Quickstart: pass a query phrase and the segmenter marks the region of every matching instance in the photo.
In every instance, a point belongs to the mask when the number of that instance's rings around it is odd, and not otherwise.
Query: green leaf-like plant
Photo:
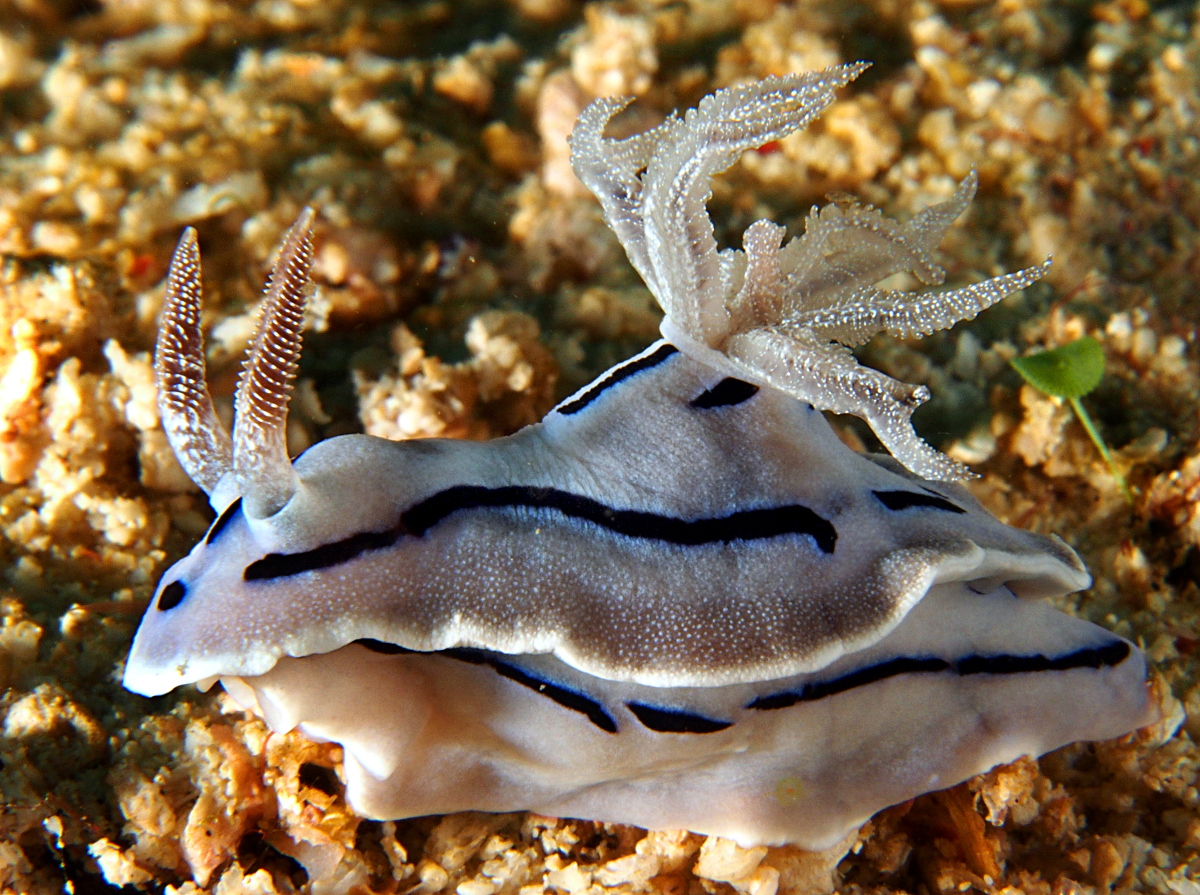
[[[1086,336],[1066,345],[1012,360],[1011,364],[1029,384],[1045,394],[1067,399],[1119,486],[1127,501],[1132,502],[1132,497],[1125,479],[1093,421],[1079,399],[1094,389],[1103,377],[1105,362],[1103,347],[1096,339]]]

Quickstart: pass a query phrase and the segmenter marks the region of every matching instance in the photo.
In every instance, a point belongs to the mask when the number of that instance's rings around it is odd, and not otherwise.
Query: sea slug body
[[[573,163],[664,311],[663,338],[564,401],[539,424],[487,443],[338,436],[290,460],[283,440],[312,254],[309,209],[284,237],[240,384],[232,435],[217,420],[204,380],[197,236],[185,232],[171,265],[156,360],[163,424],[181,464],[209,496],[218,518],[194,551],[167,572],[139,630],[125,669],[125,686],[148,695],[216,681],[273,727],[343,744],[348,800],[363,815],[395,818],[463,810],[519,810],[719,834],[743,842],[827,847],[883,807],[960,781],[1000,763],[1079,740],[1115,737],[1154,720],[1142,654],[1131,642],[1052,608],[1044,598],[1083,589],[1091,579],[1063,541],[1004,526],[956,483],[967,471],[920,440],[908,419],[928,393],[859,365],[848,349],[883,331],[912,336],[950,327],[1039,278],[1045,264],[940,294],[884,292],[874,284],[902,270],[931,285],[944,278],[929,253],[975,193],[974,175],[949,198],[900,225],[872,209],[839,203],[811,213],[804,234],[784,244],[782,228],[763,220],[747,228],[742,249],[718,252],[705,206],[711,178],[748,150],[806,125],[866,66],[858,64],[729,88],[648,132],[616,142],[602,132],[623,101],[601,99],[584,111],[572,139]],[[855,412],[869,423],[893,457],[854,453],[838,439],[820,411]]]

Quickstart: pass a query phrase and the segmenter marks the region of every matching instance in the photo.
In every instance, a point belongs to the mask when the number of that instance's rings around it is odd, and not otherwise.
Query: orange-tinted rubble
[[[680,3],[541,0],[394,3],[341,0],[0,0],[0,683],[0,892],[285,893],[803,895],[823,893],[1200,894],[1200,130],[1200,15],[1194,6],[1130,0],[1072,4],[1024,0],[689,0]],[[830,853],[740,847],[718,839],[527,815],[463,815],[396,822],[362,821],[343,801],[338,748],[273,734],[213,690],[143,700],[119,687],[122,658],[159,574],[203,533],[211,513],[174,461],[158,425],[149,355],[169,251],[183,226],[197,226],[204,255],[210,378],[220,411],[227,414],[254,303],[278,238],[305,202],[319,206],[315,293],[289,440],[294,451],[329,435],[363,430],[390,437],[496,437],[536,420],[561,397],[655,337],[658,312],[568,166],[565,139],[577,112],[596,95],[634,93],[639,101],[614,127],[633,133],[728,83],[864,58],[876,64],[813,128],[749,154],[718,182],[711,205],[724,245],[760,216],[796,225],[826,194],[849,193],[901,217],[948,194],[972,166],[980,173],[980,197],[941,249],[955,286],[1055,256],[1048,278],[963,327],[918,343],[877,339],[860,356],[893,376],[930,385],[936,399],[916,417],[922,434],[981,473],[973,492],[1007,523],[1062,535],[1083,555],[1097,583],[1066,606],[1145,646],[1166,720],[1122,741],[1069,747],[887,810]],[[1067,406],[1024,385],[1007,361],[1087,334],[1104,344],[1109,370],[1099,389],[1084,399],[1134,489],[1129,505]]]

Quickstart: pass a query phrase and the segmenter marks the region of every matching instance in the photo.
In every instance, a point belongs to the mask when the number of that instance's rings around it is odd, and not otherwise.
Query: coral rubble
[[[0,891],[31,893],[101,890],[252,892],[673,893],[938,892],[1193,894],[1200,890],[1200,364],[1195,284],[1200,278],[1200,20],[1188,4],[952,0],[603,2],[512,0],[402,4],[329,0],[50,3],[45,0],[0,0],[0,680]],[[768,216],[799,232],[810,207],[846,193],[901,220],[948,198],[974,167],[979,195],[939,249],[952,288],[1055,257],[1047,278],[955,330],[917,343],[881,336],[858,351],[865,363],[934,394],[914,421],[921,435],[981,475],[973,492],[1011,524],[1061,534],[1081,553],[1098,581],[1067,608],[1141,642],[1155,665],[1167,720],[1155,731],[1010,766],[880,814],[837,854],[737,848],[718,840],[524,815],[462,815],[400,823],[364,822],[346,810],[335,748],[269,732],[213,692],[145,700],[119,688],[119,667],[157,576],[205,530],[207,506],[176,465],[157,422],[149,357],[170,249],[185,225],[196,226],[205,254],[209,370],[219,415],[226,415],[271,249],[305,202],[321,207],[313,244],[317,283],[288,439],[293,453],[323,436],[366,429],[392,437],[501,435],[540,416],[555,400],[654,337],[656,313],[594,203],[569,172],[565,139],[576,114],[597,95],[636,94],[639,102],[607,130],[615,138],[643,131],[721,86],[862,59],[875,64],[816,124],[742,157],[713,188],[718,246],[737,245],[750,222]],[[1007,360],[1090,333],[1104,344],[1110,373],[1086,400],[1136,493],[1130,508],[1068,408],[1022,385]],[[847,424],[844,438],[860,445],[871,433]]]

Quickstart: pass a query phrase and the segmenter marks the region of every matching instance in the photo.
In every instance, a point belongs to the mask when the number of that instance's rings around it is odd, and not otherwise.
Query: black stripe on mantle
[[[622,536],[660,541],[681,546],[695,546],[767,539],[790,535],[809,535],[822,553],[833,554],[838,534],[833,524],[806,506],[795,504],[735,511],[727,516],[688,520],[639,510],[615,509],[590,498],[551,488],[524,486],[489,487],[463,484],[437,493],[405,511],[397,527],[381,532],[365,532],[306,551],[292,554],[269,554],[245,567],[243,578],[248,581],[268,580],[339,565],[369,551],[390,548],[403,536],[421,536],[455,513],[486,509],[523,509],[558,512],[567,517],[591,523]]]
[[[759,390],[759,386],[734,378],[727,377],[689,402],[692,408],[705,410],[738,405],[755,396]]]
[[[205,536],[204,541],[205,545],[211,545],[230,522],[237,513],[241,510],[242,502],[242,498],[238,497],[226,508],[214,522]]]
[[[562,415],[572,415],[578,413],[598,398],[604,391],[641,372],[653,368],[677,353],[678,349],[668,343],[664,343],[653,352],[632,359],[611,369],[600,379],[585,389],[582,393],[558,406],[555,410]]]
[[[945,498],[935,494],[915,492],[904,490],[873,490],[872,494],[891,511],[901,511],[911,508],[929,508],[964,515],[967,511]]]

